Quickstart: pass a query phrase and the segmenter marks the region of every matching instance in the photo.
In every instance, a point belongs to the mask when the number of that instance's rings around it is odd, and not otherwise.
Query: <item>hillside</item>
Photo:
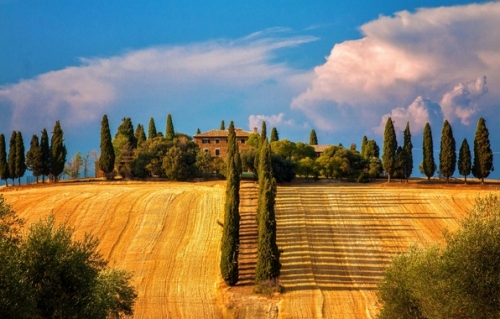
[[[270,310],[264,317],[293,318],[370,318],[377,312],[376,285],[393,253],[404,250],[413,242],[427,243],[440,240],[442,228],[455,229],[465,210],[472,206],[475,197],[480,193],[479,188],[454,187],[449,189],[418,187],[385,187],[381,185],[304,184],[279,187],[277,202],[278,244],[283,251],[281,282],[286,292],[269,300],[251,294],[252,278],[248,268],[243,271],[244,281],[240,287],[226,289],[219,276],[218,264],[221,228],[216,222],[222,219],[224,200],[224,182],[190,183],[121,183],[90,183],[24,188],[1,189],[3,194],[21,216],[29,222],[37,221],[52,211],[58,221],[67,221],[78,229],[77,235],[87,231],[97,235],[101,241],[100,250],[112,265],[134,271],[134,282],[139,294],[134,318],[222,318],[226,314],[238,314],[239,319],[255,317],[249,309]],[[252,265],[251,253],[255,248],[253,242],[244,242],[245,266]],[[253,204],[255,194],[243,189],[245,201],[242,206]],[[250,221],[244,230],[252,230]],[[259,307],[249,307],[254,301]]]

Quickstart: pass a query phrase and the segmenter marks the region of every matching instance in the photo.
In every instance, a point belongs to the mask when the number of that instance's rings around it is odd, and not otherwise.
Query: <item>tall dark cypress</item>
[[[276,127],[273,127],[271,131],[270,138],[270,142],[280,141],[279,140],[279,135],[277,130]]]
[[[316,133],[314,129],[312,129],[310,133],[309,145],[318,145],[318,141]]]
[[[138,124],[136,130],[134,134],[135,137],[137,142],[137,146],[139,146],[147,139],[144,131],[144,127],[140,124]]]
[[[13,179],[12,180],[12,185],[15,185],[15,180],[18,176],[16,174],[16,161],[17,155],[16,140],[17,132],[13,130],[10,140],[9,144],[8,163],[9,178]]]
[[[48,134],[46,129],[44,128],[41,134],[40,146],[41,152],[42,170],[41,168],[42,181],[44,184],[45,180],[45,176],[48,176],[50,173],[50,151]]]
[[[474,145],[474,157],[472,169],[473,174],[476,178],[481,179],[481,183],[484,184],[484,178],[488,177],[493,168],[493,155],[489,138],[489,132],[486,126],[484,118],[481,117],[478,122],[475,134]]]
[[[259,148],[264,142],[264,140],[267,140],[267,128],[266,123],[264,120],[261,125],[261,132],[259,142]]]
[[[24,176],[26,169],[25,149],[24,142],[22,136],[22,134],[19,130],[16,135],[16,154],[15,173],[18,179],[18,185],[22,184],[21,183],[20,179]]]
[[[171,114],[168,114],[167,119],[166,125],[165,138],[169,141],[173,141],[173,140],[175,136],[175,132]]]
[[[403,148],[405,152],[405,169],[404,167],[405,177],[407,182],[412,173],[413,167],[413,159],[412,152],[413,146],[411,140],[411,135],[410,130],[409,123],[408,121],[405,129],[404,132],[404,139]]]
[[[365,134],[362,139],[361,147],[360,151],[361,156],[366,157],[367,157],[366,154],[366,150],[368,142],[368,140]]]
[[[226,163],[226,195],[223,232],[221,246],[221,255],[220,268],[222,277],[227,284],[231,286],[237,284],[239,273],[238,266],[239,236],[239,225],[240,221],[239,206],[239,195],[241,168],[241,161],[238,150],[238,146],[233,122],[231,120],[228,130],[228,149]]]
[[[439,159],[439,168],[440,172],[446,179],[449,184],[449,179],[453,174],[455,170],[456,166],[456,144],[451,126],[447,120],[444,120],[443,127],[441,137],[441,141]]]
[[[4,134],[0,134],[0,179],[4,180],[6,184],[7,187],[8,185],[9,171],[7,160],[7,156],[5,138]]]
[[[464,178],[464,182],[466,185],[467,181],[467,177],[471,172],[471,165],[472,167],[471,158],[471,154],[469,145],[466,139],[467,138],[464,138],[459,151],[458,162],[458,166],[459,174],[460,174],[465,177]]]
[[[396,161],[396,151],[398,146],[397,143],[395,131],[393,124],[392,119],[389,117],[386,123],[384,134],[384,139],[383,152],[382,157],[383,167],[387,174],[388,178],[388,182],[391,182],[391,177],[394,173]]]
[[[100,148],[101,154],[99,158],[99,168],[105,173],[106,179],[109,179],[109,174],[114,170],[115,157],[114,148],[113,148],[107,115],[104,115],[102,119],[101,126],[101,134],[100,132],[101,137]]]
[[[426,123],[423,133],[423,154],[422,169],[423,173],[428,177],[428,182],[433,175],[436,170],[436,165],[434,159],[433,141],[431,128],[429,124],[430,123]]]
[[[131,148],[134,149],[137,147],[137,139],[136,139],[134,130],[131,118],[122,118],[122,122],[118,128],[115,138],[116,138],[121,135],[121,136],[125,137],[126,140]]]
[[[63,172],[66,161],[66,157],[67,153],[66,147],[64,143],[63,131],[58,120],[57,120],[55,124],[53,133],[51,138],[50,159],[50,173],[54,181],[57,182],[59,178],[59,175]]]
[[[151,117],[149,122],[148,131],[148,139],[151,139],[156,137],[157,136],[157,132],[155,124],[153,117]]]
[[[26,166],[32,173],[36,178],[37,184],[41,173],[42,168],[43,170],[42,163],[41,149],[38,137],[35,133],[32,137],[30,144],[30,148],[26,155]]]
[[[197,130],[196,134],[201,134],[201,132],[199,128],[197,128]]]
[[[224,120],[221,121],[220,130],[225,130],[225,124]]]
[[[276,224],[275,213],[276,181],[272,176],[271,153],[271,149],[269,143],[265,140],[260,148],[259,179],[259,193],[257,217],[258,221],[258,244],[256,274],[256,284],[258,285],[263,281],[275,279],[279,277],[281,267],[280,260],[280,253],[276,241]]]

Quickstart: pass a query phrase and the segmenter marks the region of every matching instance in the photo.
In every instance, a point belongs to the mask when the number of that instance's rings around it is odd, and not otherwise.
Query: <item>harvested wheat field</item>
[[[77,236],[89,231],[100,238],[100,250],[113,266],[133,271],[138,297],[135,309],[135,318],[364,318],[373,318],[377,312],[376,285],[394,252],[406,250],[411,243],[430,243],[441,240],[442,228],[455,229],[466,210],[470,208],[478,194],[486,194],[489,190],[477,187],[434,188],[373,184],[366,186],[335,184],[304,184],[279,187],[276,208],[279,247],[283,250],[281,257],[283,294],[270,298],[252,295],[252,269],[255,265],[256,237],[251,235],[254,230],[252,208],[256,203],[255,182],[242,185],[242,269],[242,282],[235,288],[226,288],[219,276],[219,253],[221,229],[217,222],[223,220],[225,182],[187,183],[164,183],[118,182],[114,183],[88,183],[2,189],[5,198],[28,223],[39,220],[52,212],[60,222],[65,221],[77,228]]]

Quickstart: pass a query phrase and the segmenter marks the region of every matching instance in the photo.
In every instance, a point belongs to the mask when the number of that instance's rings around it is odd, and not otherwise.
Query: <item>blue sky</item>
[[[145,124],[154,116],[158,131],[164,131],[166,114],[172,114],[176,131],[190,134],[218,127],[221,120],[234,120],[237,127],[250,129],[265,119],[269,127],[277,126],[281,138],[307,142],[310,130],[316,129],[320,143],[360,144],[363,134],[382,143],[381,128],[390,115],[399,131],[409,120],[416,150],[420,148],[423,126],[429,121],[433,130],[435,150],[439,148],[440,133],[443,120],[448,119],[452,125],[458,146],[465,137],[472,144],[477,118],[486,118],[494,151],[500,151],[499,124],[500,89],[500,2],[432,1],[307,1],[54,1],[0,0],[0,107],[3,115],[0,119],[0,130],[8,139],[12,130],[22,131],[26,144],[45,127],[51,130],[56,119],[61,121],[70,155],[99,148],[100,123],[103,113],[108,115],[113,135],[123,117],[131,117],[134,124]]]

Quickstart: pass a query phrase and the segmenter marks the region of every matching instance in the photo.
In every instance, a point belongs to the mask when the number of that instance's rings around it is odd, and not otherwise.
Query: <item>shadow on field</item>
[[[368,190],[352,189],[347,190],[331,187],[318,188],[298,187],[280,187],[278,193],[276,205],[278,246],[283,250],[280,258],[282,265],[280,280],[286,291],[315,289],[328,290],[376,290],[376,286],[390,262],[393,253],[407,249],[412,239],[408,237],[408,233],[416,232],[410,220],[427,219],[446,219],[419,212],[407,214],[401,209],[401,205],[427,205],[429,201],[416,199],[410,195],[400,194],[396,196],[383,191],[366,192]]]

